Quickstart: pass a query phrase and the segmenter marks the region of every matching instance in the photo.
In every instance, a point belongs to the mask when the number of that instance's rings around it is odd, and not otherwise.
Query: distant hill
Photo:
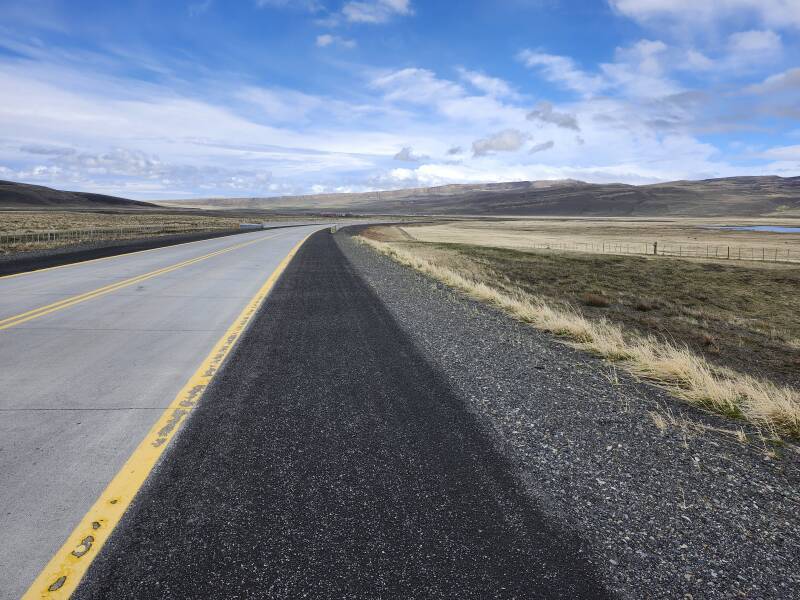
[[[344,194],[327,194],[265,198],[218,198],[160,203],[171,206],[231,209],[257,209],[287,212],[333,212],[367,214],[386,214],[518,216],[691,216],[695,217],[758,216],[800,216],[800,177],[756,176],[673,182],[639,186],[623,184],[593,184],[572,180],[511,182],[507,183],[454,185],[391,191]]]
[[[160,208],[154,204],[105,195],[81,192],[62,191],[46,187],[0,180],[0,209],[82,209],[86,210],[120,208],[130,209],[143,208]]]

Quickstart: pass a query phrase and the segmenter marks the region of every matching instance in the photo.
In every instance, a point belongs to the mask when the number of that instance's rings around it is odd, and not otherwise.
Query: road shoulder
[[[783,598],[800,584],[800,577],[793,567],[800,559],[800,526],[795,492],[800,479],[797,455],[790,451],[780,460],[767,459],[763,448],[744,446],[722,433],[689,431],[681,427],[657,428],[652,414],[661,414],[715,428],[727,423],[677,403],[660,390],[615,371],[611,365],[573,349],[493,309],[469,299],[362,246],[343,233],[336,238],[359,275],[366,280],[403,329],[453,387],[491,436],[497,448],[510,460],[528,492],[551,516],[590,540],[591,550],[609,587],[625,597],[674,597],[689,593],[696,597],[723,598],[737,596]]]

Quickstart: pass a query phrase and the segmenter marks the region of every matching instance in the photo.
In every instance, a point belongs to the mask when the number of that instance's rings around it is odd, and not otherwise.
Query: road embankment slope
[[[563,523],[583,537],[607,587],[625,598],[790,598],[800,584],[800,514],[796,492],[800,483],[800,453],[797,445],[769,446],[754,430],[685,405],[662,390],[632,378],[611,363],[575,349],[495,309],[472,300],[345,237],[336,236],[349,261],[433,367],[443,375],[510,463],[529,496],[537,499],[553,521]],[[741,443],[739,433],[747,433],[748,443]]]

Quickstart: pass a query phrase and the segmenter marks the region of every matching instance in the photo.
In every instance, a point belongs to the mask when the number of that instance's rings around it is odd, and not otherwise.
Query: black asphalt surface
[[[228,231],[221,232],[208,232],[188,234],[182,234],[114,241],[74,247],[66,247],[7,256],[0,260],[0,276],[10,275],[90,260],[196,241],[245,233],[248,231]]]
[[[583,556],[580,540],[551,526],[519,487],[508,466],[459,399],[404,334],[368,286],[354,272],[328,231],[315,234],[299,251],[228,362],[91,567],[74,598],[608,598]]]

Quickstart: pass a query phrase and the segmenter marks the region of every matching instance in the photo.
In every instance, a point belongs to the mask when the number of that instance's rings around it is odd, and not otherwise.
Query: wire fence
[[[128,239],[158,235],[189,233],[199,233],[209,231],[221,231],[235,228],[229,227],[198,226],[187,224],[166,224],[162,225],[147,225],[111,228],[94,228],[59,230],[50,230],[19,232],[0,232],[0,250],[24,246],[35,246],[51,244],[73,244],[122,239]]]
[[[532,242],[531,247],[538,249],[589,252],[611,254],[625,254],[730,260],[769,262],[800,262],[800,247],[746,247],[725,245],[687,244],[669,242],[603,241],[577,242],[569,241]]]

